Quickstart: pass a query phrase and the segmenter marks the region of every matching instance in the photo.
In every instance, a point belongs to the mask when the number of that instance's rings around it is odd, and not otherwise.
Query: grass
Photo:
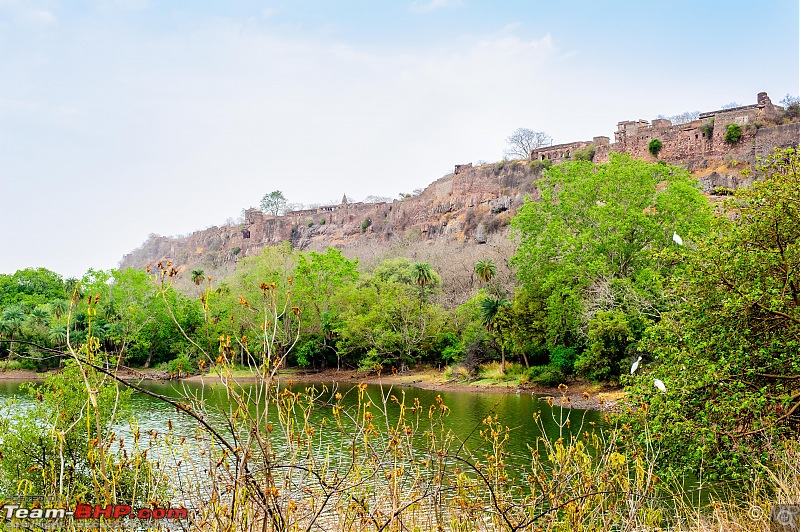
[[[510,362],[506,362],[505,373],[499,362],[490,362],[479,367],[478,374],[479,380],[494,382],[515,382],[519,383],[520,377],[524,372],[524,368],[521,364]]]

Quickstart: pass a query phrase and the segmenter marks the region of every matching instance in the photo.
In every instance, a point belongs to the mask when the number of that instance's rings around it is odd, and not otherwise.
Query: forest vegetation
[[[199,270],[181,273],[168,261],[143,270],[90,270],[80,279],[66,279],[41,267],[0,276],[0,356],[4,369],[63,369],[58,381],[31,388],[40,398],[40,410],[25,415],[53,416],[50,406],[72,388],[74,397],[89,390],[92,401],[76,399],[62,409],[69,419],[52,421],[61,443],[41,450],[55,461],[66,445],[85,457],[82,466],[75,457],[73,494],[93,492],[97,501],[126,493],[139,481],[123,473],[135,459],[153,485],[138,493],[159,494],[158,468],[139,454],[124,459],[108,454],[109,420],[99,414],[124,399],[103,371],[120,366],[161,368],[177,376],[242,367],[254,368],[282,417],[282,428],[294,443],[278,453],[324,496],[366,529],[400,528],[398,520],[432,494],[453,496],[466,516],[488,506],[495,525],[502,529],[599,530],[625,522],[649,527],[668,526],[665,510],[650,503],[654,480],[702,470],[708,478],[752,481],[760,505],[799,488],[782,475],[800,464],[796,447],[800,400],[800,153],[784,148],[762,161],[764,178],[713,206],[686,169],[614,154],[605,165],[579,160],[547,168],[537,183],[541,200],[525,202],[511,222],[518,249],[512,260],[518,282],[511,291],[495,282],[496,265],[487,258],[472,266],[483,286],[462,305],[450,308],[439,299],[442,277],[428,265],[403,257],[387,259],[368,271],[333,247],[323,253],[296,251],[287,243],[241,259],[233,276],[216,281]],[[413,405],[396,427],[375,428],[366,398],[343,420],[334,416],[347,411],[331,404],[336,430],[365,442],[352,448],[353,462],[371,446],[383,449],[391,492],[369,508],[352,504],[366,499],[327,478],[331,464],[301,461],[317,443],[307,417],[291,417],[321,401],[318,395],[280,395],[272,381],[279,367],[345,368],[394,371],[425,364],[461,368],[452,374],[474,375],[482,363],[499,362],[500,379],[515,371],[520,381],[555,385],[573,378],[625,385],[628,397],[617,428],[605,435],[540,443],[550,466],[535,460],[528,487],[512,486],[502,464],[505,429],[489,416],[480,432],[489,454],[461,462],[434,420],[447,414],[447,405],[431,405],[430,414]],[[215,470],[243,499],[233,500],[219,522],[269,523],[275,529],[288,529],[294,514],[278,479],[292,483],[276,465],[265,413],[246,413],[247,397],[233,394],[241,404],[225,435],[206,427],[202,446],[222,457]],[[14,475],[25,476],[41,490],[63,492],[52,477],[19,472],[19,453],[37,437],[35,426],[6,418],[1,489],[10,494]],[[403,447],[402,430],[428,435],[427,457]],[[182,274],[204,289],[199,299],[177,292],[170,281]],[[372,455],[363,455],[364,469],[348,468],[348,479],[372,478]],[[79,437],[66,425],[92,415]],[[557,483],[576,475],[586,481],[565,491]],[[104,469],[102,482],[87,472],[99,463]],[[732,508],[724,519],[743,519],[741,508]],[[444,477],[458,487],[455,495],[445,489]],[[322,515],[304,506],[306,521]],[[197,405],[181,410],[188,416],[202,408]],[[236,439],[250,430],[256,439]],[[435,505],[426,518],[445,510]],[[248,459],[261,464],[248,470]]]

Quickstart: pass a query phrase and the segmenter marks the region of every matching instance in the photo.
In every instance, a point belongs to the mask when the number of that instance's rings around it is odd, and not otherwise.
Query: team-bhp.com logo
[[[135,509],[129,505],[99,505],[79,504],[72,510],[61,508],[27,508],[20,505],[8,503],[2,506],[2,514],[7,520],[18,519],[60,519],[71,518],[75,520],[92,519],[121,519],[125,518],[146,520],[179,519],[184,519],[188,517],[188,510],[184,508],[159,508],[161,507]]]

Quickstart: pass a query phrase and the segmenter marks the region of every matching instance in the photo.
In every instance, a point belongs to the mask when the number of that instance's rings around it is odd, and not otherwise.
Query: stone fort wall
[[[591,141],[582,141],[539,148],[531,152],[530,160],[550,160],[555,164],[569,160],[576,149],[583,149],[592,143],[595,147],[595,162],[607,162],[609,152],[628,153],[637,158],[653,161],[657,159],[649,153],[648,146],[651,140],[656,139],[662,141],[662,149],[657,158],[669,162],[690,162],[696,159],[704,159],[731,155],[746,160],[765,155],[775,146],[796,145],[800,140],[798,133],[798,124],[788,124],[780,126],[769,125],[782,115],[783,108],[772,103],[766,92],[758,93],[756,104],[702,113],[697,120],[684,124],[674,125],[667,119],[625,121],[619,122],[615,134],[615,142],[610,144],[607,137],[596,137]],[[734,145],[728,144],[724,139],[728,123],[741,126],[742,138]]]

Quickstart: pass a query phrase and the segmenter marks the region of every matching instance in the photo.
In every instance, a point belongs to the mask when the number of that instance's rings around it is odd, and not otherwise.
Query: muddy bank
[[[567,390],[531,385],[520,385],[508,382],[489,383],[485,381],[471,382],[447,379],[442,371],[434,369],[409,370],[400,374],[380,374],[349,370],[327,370],[318,372],[294,370],[287,370],[280,373],[281,380],[285,382],[315,382],[362,383],[409,386],[438,391],[472,391],[484,393],[522,393],[554,397],[557,402],[565,397],[569,406],[577,408],[604,411],[615,411],[624,394],[623,390],[618,387],[594,385],[579,381],[566,382]],[[175,380],[175,376],[164,371],[154,370],[135,370],[126,368],[118,373],[121,378],[132,381],[147,380]],[[41,381],[47,375],[30,370],[11,370],[4,372],[0,371],[0,380],[29,381]],[[207,374],[188,377],[180,380],[200,382],[219,381],[218,377],[213,374]],[[247,375],[237,375],[233,378],[238,382],[253,382],[257,378]]]
[[[488,383],[484,381],[470,382],[447,379],[442,371],[434,369],[409,370],[400,374],[380,374],[349,370],[302,371],[298,370],[288,370],[280,372],[280,379],[285,382],[332,382],[356,384],[361,383],[409,386],[438,391],[471,391],[485,393],[521,393],[554,397],[557,402],[565,397],[569,406],[577,408],[604,411],[615,411],[624,394],[623,388],[596,385],[578,381],[566,382],[567,390],[531,385],[519,386],[515,383]],[[210,374],[203,376],[193,376],[183,380],[194,381],[219,380],[216,376]],[[253,376],[233,377],[238,382],[254,381]]]

